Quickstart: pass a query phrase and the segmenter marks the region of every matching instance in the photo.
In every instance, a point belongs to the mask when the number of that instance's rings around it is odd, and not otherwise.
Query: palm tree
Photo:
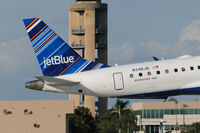
[[[125,108],[129,102],[130,101],[123,101],[119,99],[117,99],[115,106],[114,106],[118,113],[119,123],[120,123],[118,131],[118,133],[121,133],[121,129],[122,129],[124,123],[122,122],[121,118],[121,114],[122,112]]]
[[[126,107],[129,102],[128,101],[124,101],[117,99],[116,103],[112,109],[108,110],[105,114],[105,116],[101,117],[98,124],[99,130],[100,133],[114,133],[118,132],[127,133],[133,133],[133,131],[137,129],[136,124],[136,119],[135,115],[131,109],[127,109]]]
[[[119,122],[117,113],[114,109],[111,109],[107,110],[107,111],[103,117],[100,117],[99,122],[98,120],[98,125],[99,133],[116,133],[118,130]]]
[[[116,104],[114,106],[118,113],[119,119],[121,116],[121,111],[128,105],[129,101],[123,101],[119,99],[117,99]]]
[[[95,120],[92,115],[89,109],[84,107],[79,107],[74,110],[74,114],[71,115],[69,119],[69,121],[70,133],[78,133],[76,132],[83,133],[93,133],[97,132],[96,124]]]
[[[177,105],[178,101],[174,98],[173,97],[168,100],[170,102],[175,102]]]

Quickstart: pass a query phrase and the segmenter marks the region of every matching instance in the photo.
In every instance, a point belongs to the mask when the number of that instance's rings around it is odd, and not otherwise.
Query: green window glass
[[[145,110],[143,110],[143,118],[147,118],[147,111]]]
[[[189,114],[193,114],[193,109],[189,109]]]
[[[184,109],[180,109],[180,114],[185,114]]]
[[[165,125],[165,130],[170,130],[170,126],[169,125]]]
[[[155,118],[155,110],[151,110],[151,118]]]
[[[156,110],[156,118],[160,118],[160,111],[158,110]]]
[[[160,118],[164,118],[163,114],[163,110],[160,110]]]
[[[165,111],[164,109],[164,114],[169,114],[169,110],[167,108]]]
[[[175,109],[175,114],[180,114],[180,110],[179,109]]]
[[[198,114],[198,109],[194,109],[194,114]]]
[[[142,110],[139,110],[135,112],[137,114],[141,116],[142,118],[143,112]]]
[[[175,130],[175,129],[174,125],[169,126],[171,127],[171,130]]]
[[[185,114],[189,114],[189,109],[184,109],[185,113]]]
[[[150,110],[147,110],[147,117],[145,118],[150,118]]]
[[[174,109],[171,109],[170,111],[170,115],[171,113],[172,115],[176,113],[175,112]]]

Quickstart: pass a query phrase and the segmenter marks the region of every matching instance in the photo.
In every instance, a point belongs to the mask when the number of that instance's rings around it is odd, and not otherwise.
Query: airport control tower
[[[101,0],[76,0],[76,3],[74,3],[70,5],[69,17],[69,43],[73,49],[74,48],[81,55],[86,59],[95,61],[105,64],[107,64],[107,4],[101,3]],[[94,102],[96,98],[94,96],[90,96],[78,95],[71,94],[70,96],[69,94],[69,99],[75,101],[75,106],[84,106],[90,109],[94,117],[95,113],[95,108],[96,104],[94,103],[97,103],[99,115],[101,117],[106,110],[107,108],[107,98],[98,98],[98,102]]]

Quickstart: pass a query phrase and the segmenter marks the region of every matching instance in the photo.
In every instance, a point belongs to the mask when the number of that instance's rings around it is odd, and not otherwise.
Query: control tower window
[[[80,11],[79,14],[81,16],[85,15],[84,14],[84,11]]]

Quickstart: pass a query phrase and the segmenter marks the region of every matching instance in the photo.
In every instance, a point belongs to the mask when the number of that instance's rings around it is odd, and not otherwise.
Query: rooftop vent
[[[5,115],[9,115],[12,114],[12,111],[7,111],[9,110],[5,109],[3,111]]]

